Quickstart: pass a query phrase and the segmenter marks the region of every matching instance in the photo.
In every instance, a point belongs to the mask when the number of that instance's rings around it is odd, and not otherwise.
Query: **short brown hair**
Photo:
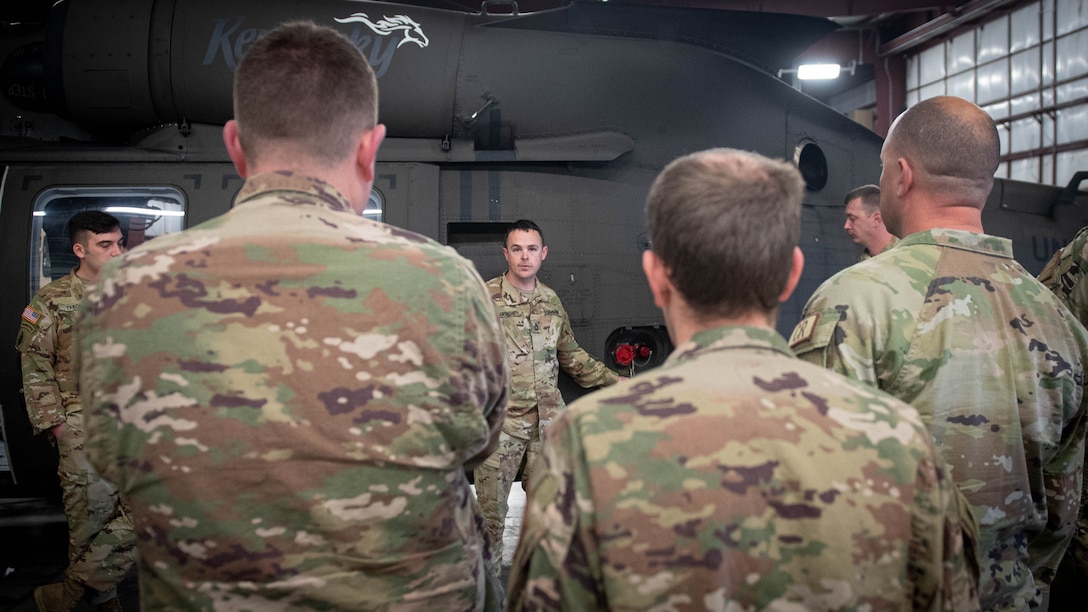
[[[359,135],[376,126],[378,98],[376,78],[371,68],[360,52],[347,38],[330,28],[316,25],[309,21],[296,21],[282,24],[254,43],[242,58],[234,77],[234,111],[238,126],[241,145],[247,156],[259,160],[262,153],[273,148],[286,147],[292,152],[316,161],[335,164],[351,155]]]
[[[904,157],[920,172],[918,178],[929,190],[956,193],[983,204],[993,187],[994,174],[1000,162],[1000,142],[996,126],[991,117],[975,105],[961,98],[950,96],[938,96],[920,102],[903,113],[894,122],[885,145],[895,157]]]
[[[802,194],[805,186],[799,171],[790,164],[770,159],[755,153],[729,149],[713,149],[688,155],[673,161],[663,170],[652,185],[647,202],[647,212],[653,250],[665,265],[671,282],[697,314],[705,316],[734,317],[754,312],[772,314],[777,311],[779,297],[786,284],[791,267],[793,250],[799,243]]]
[[[544,244],[544,237],[541,228],[533,221],[524,219],[520,219],[510,224],[507,228],[504,239],[504,247],[509,244],[509,238],[512,233],[516,231],[533,231],[537,232],[541,239],[542,244]]]
[[[844,205],[848,205],[852,200],[860,198],[861,204],[865,212],[866,216],[870,217],[880,210],[880,189],[877,185],[867,184],[855,188],[848,192],[844,198]]]

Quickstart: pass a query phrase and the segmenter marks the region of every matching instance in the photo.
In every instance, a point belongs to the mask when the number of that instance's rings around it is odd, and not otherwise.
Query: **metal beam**
[[[946,12],[953,9],[958,3],[931,0],[704,0],[608,0],[613,4],[622,4],[743,11],[781,13],[825,17],[867,17],[895,13],[932,11],[937,12]],[[572,0],[517,0],[519,12],[526,13],[566,6]],[[482,0],[447,0],[453,4],[460,5],[471,11],[478,11]]]
[[[871,16],[892,13],[927,11],[946,11],[955,6],[956,2],[941,2],[933,0],[742,0],[609,0],[616,3],[630,4],[665,5],[677,7],[762,12],[787,13],[800,15],[830,17]]]
[[[973,0],[896,38],[881,46],[878,53],[882,56],[901,54],[932,39],[948,33],[960,26],[982,18],[994,11],[1014,3],[1017,0]]]

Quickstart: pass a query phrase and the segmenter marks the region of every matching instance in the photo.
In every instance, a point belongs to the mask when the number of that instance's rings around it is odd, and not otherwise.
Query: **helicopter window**
[[[67,221],[76,213],[88,210],[101,210],[118,218],[123,235],[123,247],[128,249],[159,236],[180,231],[184,228],[185,198],[181,191],[172,187],[64,187],[45,190],[35,200],[31,232],[30,295],[35,294],[42,286],[67,274],[79,263],[72,250],[67,233]]]
[[[828,169],[826,157],[819,145],[811,141],[802,141],[795,150],[794,160],[805,182],[807,188],[812,191],[819,191],[826,186],[828,179]]]
[[[362,214],[366,218],[375,221],[382,222],[384,219],[384,196],[375,186],[370,193],[366,207]]]

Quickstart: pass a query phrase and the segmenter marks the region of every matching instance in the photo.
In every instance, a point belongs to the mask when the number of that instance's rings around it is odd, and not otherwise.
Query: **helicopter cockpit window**
[[[124,248],[129,249],[158,236],[181,231],[184,227],[185,205],[184,194],[174,187],[64,187],[46,190],[35,200],[30,240],[31,247],[30,268],[30,296],[34,294],[43,286],[69,273],[78,263],[78,259],[73,252],[67,234],[67,222],[74,214],[87,210],[100,210],[117,217],[124,237]]]
[[[380,222],[384,221],[384,198],[382,194],[377,188],[373,188],[369,196],[366,207],[362,214],[365,218]]]

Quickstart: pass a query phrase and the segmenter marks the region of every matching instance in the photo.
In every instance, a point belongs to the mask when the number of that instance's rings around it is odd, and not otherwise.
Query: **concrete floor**
[[[35,586],[61,581],[67,562],[67,531],[63,512],[59,505],[40,500],[0,499],[0,612],[38,612],[32,594]],[[509,501],[509,512],[504,533],[503,575],[507,577],[519,535],[525,503],[525,494],[520,482],[514,482]],[[119,597],[125,610],[134,611],[139,610],[139,599],[136,573],[133,569],[119,587]],[[94,611],[94,606],[83,602],[77,611]]]
[[[504,577],[506,576],[512,562],[514,552],[518,542],[526,501],[526,496],[519,480],[513,484],[508,502],[509,509],[505,524],[503,541],[504,545],[503,564]]]

